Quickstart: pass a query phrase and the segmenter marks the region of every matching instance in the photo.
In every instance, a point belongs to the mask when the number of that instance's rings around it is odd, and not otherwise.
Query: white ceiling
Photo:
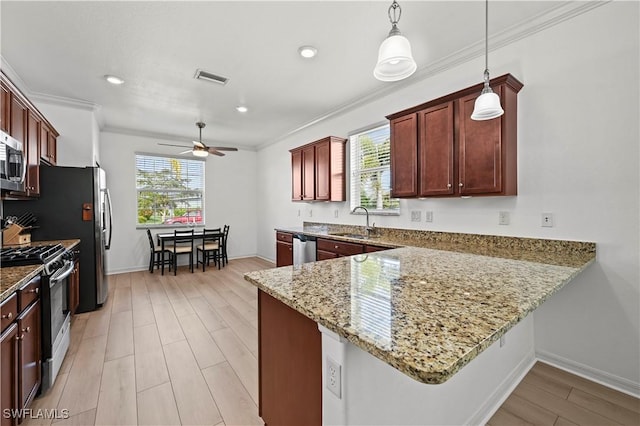
[[[479,83],[483,71],[484,1],[400,1],[403,13],[398,27],[411,42],[419,72],[403,82],[385,83],[375,80],[372,74],[378,47],[391,28],[386,13],[391,1],[255,1],[174,1],[111,1],[41,2],[4,0],[0,2],[1,32],[1,55],[34,98],[84,101],[96,105],[103,130],[150,135],[186,140],[197,138],[196,120],[207,122],[202,138],[212,144],[253,148],[267,145],[310,123],[420,78],[439,72],[460,61],[477,58]],[[537,30],[585,7],[583,2],[525,1],[491,1],[490,6],[490,36],[494,47]],[[225,86],[193,79],[197,68],[230,78]],[[310,44],[318,49],[317,58],[303,60],[297,53],[298,46]],[[123,86],[113,86],[102,80],[104,74],[115,74],[127,81]],[[246,105],[250,111],[242,115],[234,109],[239,104]]]

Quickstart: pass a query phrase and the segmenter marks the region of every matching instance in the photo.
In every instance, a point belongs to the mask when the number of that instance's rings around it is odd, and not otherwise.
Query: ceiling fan
[[[238,151],[238,148],[226,147],[209,147],[202,142],[202,129],[207,125],[203,122],[197,122],[196,125],[199,129],[199,141],[193,141],[193,147],[180,153],[181,154],[185,154],[191,152],[195,156],[202,157],[206,157],[210,154],[221,156],[226,155],[222,151]],[[185,148],[187,147],[184,145],[179,145],[162,143],[158,143],[159,145],[180,147]]]

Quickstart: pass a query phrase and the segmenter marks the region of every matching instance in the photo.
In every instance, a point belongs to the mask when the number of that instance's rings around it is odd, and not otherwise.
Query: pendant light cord
[[[485,70],[489,71],[488,70],[488,0],[485,0]]]

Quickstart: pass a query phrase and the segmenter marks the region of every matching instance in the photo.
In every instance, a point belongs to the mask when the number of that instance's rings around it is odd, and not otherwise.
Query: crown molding
[[[414,75],[408,79],[383,86],[365,96],[355,98],[342,104],[322,115],[291,130],[277,138],[257,146],[258,151],[281,141],[288,137],[325,120],[347,112],[423,80],[444,72],[469,61],[484,55],[484,40],[480,40],[439,60],[418,68]],[[501,48],[580,15],[608,3],[613,0],[595,0],[586,2],[580,2],[568,1],[554,8],[528,18],[501,31],[489,36],[490,51]]]
[[[98,112],[102,109],[100,105],[89,101],[65,97],[52,95],[36,92],[30,92],[28,97],[34,101],[42,103],[67,107],[89,111],[94,112]]]
[[[108,126],[104,126],[101,130],[101,132],[147,138],[171,142],[183,142],[189,144],[191,144],[194,139],[191,137],[187,137],[162,133],[153,132],[130,128]],[[240,150],[253,151],[257,150],[256,146],[251,146],[225,143],[225,146],[234,147]],[[209,146],[217,146],[221,144],[221,142],[212,140],[202,139],[205,144]]]

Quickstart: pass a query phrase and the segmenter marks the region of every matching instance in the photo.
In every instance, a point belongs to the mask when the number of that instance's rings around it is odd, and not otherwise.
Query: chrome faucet
[[[367,238],[371,236],[372,231],[374,231],[374,228],[369,226],[369,213],[367,209],[365,207],[361,206],[357,206],[350,212],[355,214],[356,210],[361,209],[365,211],[366,215],[366,225],[365,229]]]

